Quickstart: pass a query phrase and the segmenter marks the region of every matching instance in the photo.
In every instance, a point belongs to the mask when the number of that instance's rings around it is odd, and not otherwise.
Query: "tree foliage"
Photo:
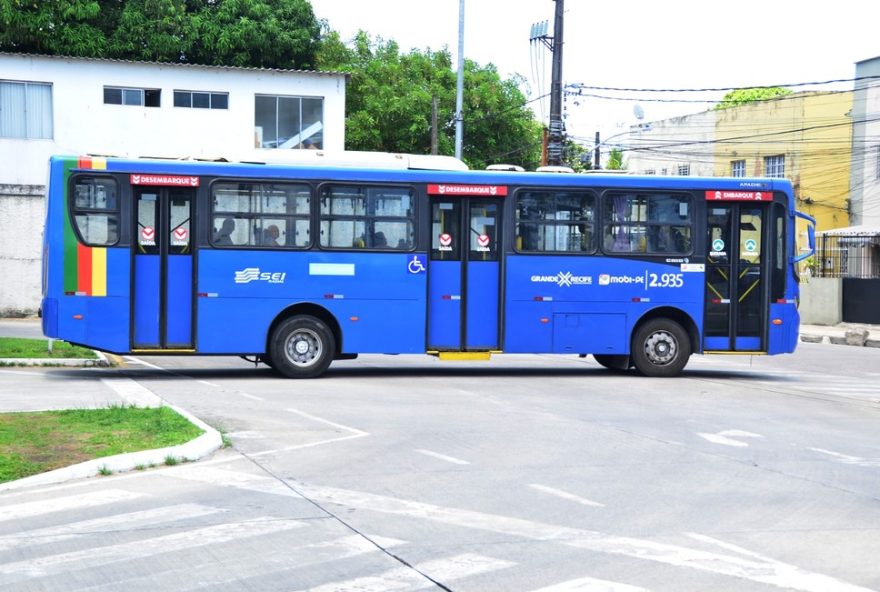
[[[763,101],[777,98],[791,94],[791,90],[780,87],[761,87],[759,88],[738,89],[727,93],[723,98],[721,102],[715,105],[714,110],[721,110],[736,107],[741,105]]]
[[[324,39],[318,55],[318,67],[323,70],[341,70],[352,74],[347,90],[346,149],[354,150],[423,153],[430,153],[432,128],[432,102],[437,98],[438,152],[445,155],[454,154],[456,87],[456,76],[448,50],[413,50],[403,54],[395,41],[373,40],[363,30],[347,45],[332,31]],[[463,159],[473,168],[483,168],[488,164],[502,162],[535,168],[540,157],[540,126],[527,106],[518,79],[502,80],[493,65],[483,66],[468,60],[465,65],[463,118],[464,124]]]
[[[307,0],[0,0],[0,51],[97,58],[108,58],[217,65],[311,69],[314,65],[321,29]]]
[[[622,150],[619,148],[613,148],[610,152],[606,167],[607,170],[625,170],[626,166]]]

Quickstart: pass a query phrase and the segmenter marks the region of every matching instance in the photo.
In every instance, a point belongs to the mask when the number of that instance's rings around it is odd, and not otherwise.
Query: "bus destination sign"
[[[199,176],[193,176],[173,175],[151,174],[130,174],[130,183],[133,185],[158,186],[183,187],[199,187]]]
[[[705,192],[705,200],[712,201],[773,201],[773,191],[753,191],[731,190],[709,190]]]
[[[428,184],[428,194],[433,195],[468,196],[484,196],[489,197],[506,196],[508,192],[507,186],[481,185],[449,184]]]

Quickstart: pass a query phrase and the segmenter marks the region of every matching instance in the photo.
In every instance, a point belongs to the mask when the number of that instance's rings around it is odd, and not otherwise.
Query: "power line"
[[[858,82],[868,80],[880,80],[880,75],[876,76],[867,76],[854,78],[807,82],[754,86],[684,89],[629,88],[621,87],[608,87],[587,85],[582,83],[573,83],[566,86],[592,90],[621,92],[646,92],[669,93],[700,92],[724,92],[742,90],[779,88],[793,88],[807,86],[819,86],[837,83],[852,82]]]

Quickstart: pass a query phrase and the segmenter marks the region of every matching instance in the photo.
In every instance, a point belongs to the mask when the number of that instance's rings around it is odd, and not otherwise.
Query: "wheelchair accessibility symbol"
[[[422,255],[414,255],[408,262],[407,267],[409,274],[418,274],[426,272],[426,256]]]

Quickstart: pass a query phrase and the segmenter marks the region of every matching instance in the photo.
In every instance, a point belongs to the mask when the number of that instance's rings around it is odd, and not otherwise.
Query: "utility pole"
[[[458,65],[456,106],[455,119],[456,124],[455,145],[455,157],[461,160],[462,156],[463,134],[463,89],[464,67],[465,62],[464,53],[464,20],[465,0],[459,0],[459,27],[458,50]]]
[[[600,147],[600,132],[596,130],[595,135],[595,141],[594,170],[601,170]]]
[[[556,5],[555,9],[554,32],[552,47],[553,57],[550,102],[549,138],[548,149],[548,165],[560,165],[562,161],[564,138],[564,124],[562,118],[562,87],[563,39],[564,0],[555,0]]]

